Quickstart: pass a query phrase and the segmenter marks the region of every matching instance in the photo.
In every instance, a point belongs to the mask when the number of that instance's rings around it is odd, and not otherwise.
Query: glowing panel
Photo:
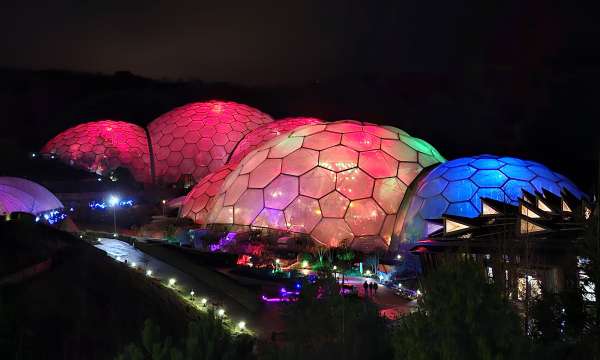
[[[445,219],[444,224],[444,232],[449,233],[467,229],[471,227],[470,226],[459,222],[448,219]]]
[[[545,231],[546,229],[540,226],[526,220],[522,219],[520,219],[520,230],[521,234],[535,233],[538,232]]]
[[[358,152],[349,148],[345,146],[335,146],[322,151],[319,156],[319,165],[323,167],[337,172],[349,169],[358,166]],[[393,176],[394,174],[390,175]]]

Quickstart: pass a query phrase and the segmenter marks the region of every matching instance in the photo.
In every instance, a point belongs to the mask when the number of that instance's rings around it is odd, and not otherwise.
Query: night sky
[[[9,135],[17,140],[0,139],[9,148],[17,143],[27,150],[37,149],[54,134],[78,123],[103,118],[120,119],[144,125],[161,114],[184,103],[218,97],[250,104],[276,117],[310,115],[330,120],[350,118],[394,125],[431,142],[448,158],[485,153],[517,156],[543,162],[556,171],[564,173],[588,191],[594,186],[597,172],[600,65],[599,28],[595,10],[573,2],[523,1],[378,1],[359,0],[254,1],[240,0],[220,1],[57,0],[51,1],[3,1],[0,10],[0,70],[8,68],[7,79],[0,79],[0,105],[6,118],[17,118],[19,122],[0,122],[0,133]],[[66,70],[77,74],[30,73],[26,71],[47,69]],[[107,78],[86,78],[86,73],[107,73]],[[123,79],[113,74],[123,71],[136,76]],[[226,89],[204,84],[226,81]],[[137,76],[166,81],[137,82]]]
[[[191,78],[249,84],[284,84],[310,81],[353,73],[366,73],[387,76],[410,71],[447,72],[474,63],[507,64],[525,67],[558,62],[570,62],[590,55],[586,48],[597,40],[592,11],[569,5],[550,5],[547,1],[503,2],[488,5],[486,1],[310,1],[140,1],[106,0],[102,1],[57,0],[53,1],[4,1],[0,13],[0,39],[4,49],[0,66],[40,69],[49,68],[111,73],[122,69],[153,78],[186,79]]]

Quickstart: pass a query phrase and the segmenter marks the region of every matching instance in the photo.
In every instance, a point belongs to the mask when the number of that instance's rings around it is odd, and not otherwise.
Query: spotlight
[[[147,270],[146,273],[147,276],[150,277],[152,276],[153,272],[152,270]]]
[[[176,279],[174,278],[170,278],[168,282],[169,284],[169,286],[171,286],[175,285],[176,281]]]
[[[246,325],[245,321],[241,321],[238,323],[238,327],[240,330],[244,330],[246,326]]]

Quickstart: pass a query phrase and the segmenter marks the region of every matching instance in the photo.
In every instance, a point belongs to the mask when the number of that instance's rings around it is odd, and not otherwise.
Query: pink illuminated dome
[[[102,120],[78,125],[62,132],[52,139],[42,148],[41,153],[55,156],[67,164],[102,175],[107,175],[112,171],[120,167],[127,168],[137,181],[148,183],[152,181],[150,165],[150,156],[146,133],[144,129],[134,124],[120,121],[108,120]]]
[[[272,139],[249,153],[225,179],[209,213],[207,221],[213,223],[261,227],[309,234],[317,243],[334,248],[344,242],[356,249],[367,251],[388,247],[396,216],[407,187],[424,167],[445,161],[439,153],[425,141],[410,136],[400,129],[347,120],[332,123],[307,125]]]
[[[213,205],[215,195],[219,194],[220,188],[226,177],[228,175],[234,170],[237,164],[229,164],[222,167],[216,171],[204,177],[188,194],[184,200],[179,216],[189,218],[198,224],[205,225],[207,216],[209,211]]]
[[[262,125],[274,121],[271,117],[251,107],[233,102],[217,101],[207,101],[187,104],[166,113],[151,122],[148,126],[154,156],[157,181],[165,183],[173,183],[178,181],[181,177],[186,175],[192,177],[194,181],[199,181],[209,173],[215,171],[224,165],[232,152],[245,135]]]
[[[230,158],[230,163],[237,163],[242,160],[244,156],[265,142],[275,137],[293,130],[301,126],[312,124],[324,123],[320,119],[309,117],[292,117],[287,118],[281,119],[259,127],[247,134],[239,143],[234,150]]]

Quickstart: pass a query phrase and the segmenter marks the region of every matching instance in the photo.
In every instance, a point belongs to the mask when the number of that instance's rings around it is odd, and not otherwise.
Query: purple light
[[[209,245],[209,250],[212,252],[218,251],[229,245],[234,242],[237,234],[236,232],[229,232],[225,237],[221,238],[217,244],[215,244]]]

